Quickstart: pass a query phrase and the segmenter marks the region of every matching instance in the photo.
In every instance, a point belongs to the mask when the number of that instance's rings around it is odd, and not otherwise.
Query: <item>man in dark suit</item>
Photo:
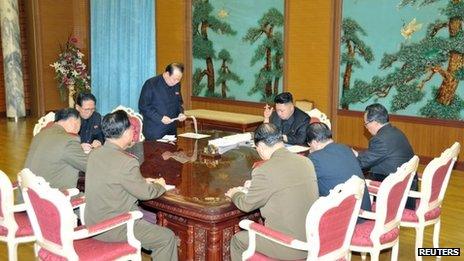
[[[265,220],[265,226],[303,241],[306,241],[305,219],[310,208],[319,196],[314,168],[310,160],[302,156],[289,152],[284,146],[280,132],[277,127],[272,124],[262,124],[255,131],[254,140],[258,152],[261,158],[266,161],[261,165],[253,170],[251,181],[247,193],[241,187],[231,188],[226,194],[239,209],[245,212],[249,212],[259,208],[262,216]],[[257,236],[256,241],[257,251],[275,259],[293,260],[306,258],[307,252],[288,248]],[[231,241],[231,257],[232,261],[242,260],[242,253],[247,249],[249,240],[247,231],[243,231],[235,234]]]
[[[407,138],[402,131],[390,124],[388,113],[385,107],[380,104],[376,103],[366,107],[364,115],[364,124],[367,129],[373,136],[369,141],[369,145],[367,150],[360,152],[357,156],[360,165],[363,170],[370,170],[373,180],[382,181],[391,173],[395,173],[400,166],[410,160],[414,155],[413,150]],[[409,198],[406,205],[407,209],[415,209],[415,199]],[[411,189],[417,190],[417,175],[413,181]]]
[[[345,145],[335,143],[332,138],[332,133],[328,126],[319,122],[310,124],[307,129],[307,140],[311,151],[309,158],[314,165],[318,182],[319,194],[321,196],[327,196],[333,188],[339,184],[344,183],[354,175],[364,179],[364,176],[355,155],[351,149]],[[371,211],[371,203],[367,187],[365,187],[364,193],[361,206],[361,209]]]
[[[139,110],[143,117],[143,134],[147,140],[154,140],[162,138],[165,135],[174,135],[177,133],[176,126],[176,120],[183,121],[187,118],[183,113],[183,102],[180,89],[180,82],[182,78],[184,68],[182,64],[176,63],[172,63],[167,66],[164,73],[149,79],[143,85],[139,100]]]
[[[78,111],[81,118],[81,126],[79,131],[79,135],[81,139],[81,145],[85,152],[89,152],[91,149],[96,148],[102,145],[104,141],[104,137],[103,133],[101,129],[101,115],[95,111],[96,103],[96,99],[94,95],[90,93],[79,93],[76,100],[76,110]]]
[[[265,106],[264,117],[264,123],[271,123],[278,127],[283,136],[283,141],[288,144],[306,145],[306,128],[309,124],[310,120],[310,116],[298,108],[294,106],[292,94],[288,92],[283,92],[275,97],[274,101],[275,103],[275,110],[267,105]]]

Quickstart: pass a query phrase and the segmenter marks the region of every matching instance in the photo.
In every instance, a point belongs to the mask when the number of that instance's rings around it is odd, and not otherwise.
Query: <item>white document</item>
[[[218,148],[218,150],[219,154],[223,154],[229,150],[236,148],[239,146],[246,146],[246,145],[250,146],[251,144],[251,133],[244,133],[242,134],[238,134],[227,136],[220,138],[208,141],[208,144],[213,145]]]
[[[311,148],[307,147],[298,145],[293,145],[286,147],[290,152],[295,153],[299,153],[304,152],[309,150]]]
[[[184,133],[177,135],[180,137],[182,137],[194,139],[201,139],[206,138],[211,136],[206,134],[201,134],[197,133],[187,132],[188,133]]]
[[[175,185],[169,185],[167,184],[163,187],[167,190],[165,191],[169,191],[175,189]]]
[[[174,135],[166,135],[162,138],[157,140],[157,141],[162,142],[172,142],[177,140],[176,136]]]

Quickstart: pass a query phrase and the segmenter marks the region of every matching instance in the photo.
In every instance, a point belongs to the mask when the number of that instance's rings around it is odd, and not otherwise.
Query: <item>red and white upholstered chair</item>
[[[423,259],[418,256],[417,249],[422,247],[424,230],[426,226],[434,225],[433,244],[433,248],[439,248],[439,240],[441,220],[441,207],[452,170],[460,150],[460,144],[456,141],[452,146],[443,152],[440,157],[433,159],[426,167],[422,175],[420,191],[410,191],[409,196],[417,199],[416,204],[416,210],[405,209],[402,216],[401,222],[401,226],[406,227],[411,227],[415,228],[416,232],[415,253],[417,261]]]
[[[85,204],[85,196],[81,196],[77,197],[80,191],[76,188],[72,188],[68,189],[60,189],[60,192],[64,194],[68,200],[70,200],[72,207],[79,210],[79,217],[81,224],[85,224],[84,218]],[[38,176],[33,173],[27,168],[25,168],[17,175],[18,185],[20,188],[24,187],[26,183],[34,179],[38,179],[38,182],[46,182],[42,177]]]
[[[311,119],[310,123],[319,122],[321,122],[327,125],[330,130],[331,128],[331,123],[326,114],[325,114],[316,108],[306,113],[311,117]]]
[[[37,135],[42,129],[47,128],[54,124],[55,118],[55,113],[53,112],[49,112],[49,113],[39,119],[37,123],[35,125],[33,131],[33,136]]]
[[[307,241],[304,242],[249,220],[242,220],[239,225],[244,229],[248,230],[249,234],[249,244],[248,249],[242,254],[243,260],[253,261],[262,260],[274,260],[256,251],[256,234],[277,243],[291,248],[308,251],[307,260],[348,260],[350,255],[349,246],[360,208],[365,185],[364,181],[357,176],[353,176],[347,182],[338,185],[332,190],[328,196],[319,198],[311,207],[306,218],[306,235]]]
[[[114,112],[118,110],[122,110],[126,112],[128,114],[131,125],[134,131],[134,135],[133,140],[135,143],[144,141],[146,139],[145,138],[142,132],[143,124],[143,116],[140,114],[134,111],[133,109],[125,107],[121,105],[117,106],[112,112]]]
[[[22,175],[22,190],[26,205],[27,212],[30,218],[32,227],[37,241],[37,247],[36,251],[40,261],[41,260],[141,260],[141,255],[140,251],[141,245],[139,241],[135,238],[133,233],[134,221],[142,217],[142,213],[138,211],[128,212],[94,225],[88,226],[83,225],[77,227],[77,219],[74,214],[72,205],[68,198],[58,189],[51,188],[47,182],[39,177],[30,179],[31,175]],[[105,242],[94,239],[91,237],[123,225],[127,225],[127,242]]]
[[[372,260],[378,260],[380,251],[392,247],[391,260],[397,260],[398,256],[399,240],[399,228],[402,214],[406,203],[407,197],[412,181],[417,169],[419,161],[419,157],[415,156],[399,167],[395,173],[388,175],[378,188],[376,196],[376,202],[373,206],[373,211],[361,211],[359,216],[368,220],[360,224],[357,224],[351,241],[350,251],[360,252],[364,261],[367,252],[369,252]]]
[[[14,190],[18,188],[17,184],[12,184],[9,178],[4,172],[0,171],[0,241],[6,242],[8,247],[8,258],[10,261],[17,260],[17,247],[19,243],[32,242],[36,240],[26,211],[26,207],[24,203],[15,205],[14,202]]]

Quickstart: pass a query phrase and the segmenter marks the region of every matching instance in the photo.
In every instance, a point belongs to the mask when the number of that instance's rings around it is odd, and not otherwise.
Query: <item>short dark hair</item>
[[[387,109],[382,105],[378,103],[374,103],[366,107],[365,111],[366,113],[368,123],[369,122],[375,121],[381,124],[383,124],[389,122],[389,117]]]
[[[55,113],[55,122],[57,122],[67,120],[70,118],[73,118],[80,119],[79,112],[74,108],[62,108],[64,109],[57,110]]]
[[[179,69],[183,74],[184,70],[184,65],[181,63],[170,63],[172,64],[168,64],[165,69],[165,72],[168,72],[170,76],[171,74],[172,76],[172,72],[173,73],[175,68]]]
[[[329,127],[325,124],[321,122],[314,122],[309,125],[306,130],[306,134],[307,142],[309,143],[313,141],[314,140],[318,142],[324,142],[330,139],[332,139],[332,133]]]
[[[92,93],[82,92],[77,95],[76,102],[77,105],[82,106],[82,103],[86,101],[91,100],[96,104],[96,98]]]
[[[274,102],[277,104],[280,104],[293,103],[293,98],[291,93],[289,92],[284,92],[279,94],[274,98]]]
[[[264,123],[260,125],[259,125],[255,131],[254,134],[254,142],[256,146],[257,146],[259,142],[263,142],[264,144],[268,146],[272,146],[278,143],[283,141],[282,135],[280,131],[274,124],[270,123]]]
[[[105,137],[106,138],[120,138],[126,130],[130,128],[130,123],[129,118],[126,112],[122,110],[117,110],[117,111],[110,113],[106,114],[103,118],[102,123],[102,130]]]

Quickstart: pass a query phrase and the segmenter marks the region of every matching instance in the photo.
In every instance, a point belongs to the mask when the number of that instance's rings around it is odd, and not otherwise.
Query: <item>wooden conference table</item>
[[[176,144],[157,142],[143,142],[143,162],[141,166],[142,176],[154,178],[163,177],[167,183],[175,185],[175,189],[167,192],[158,199],[142,202],[141,206],[145,209],[156,213],[158,224],[170,228],[178,237],[179,260],[230,260],[229,242],[232,236],[240,230],[238,226],[239,220],[246,219],[259,220],[259,211],[244,213],[237,209],[224,195],[229,188],[242,185],[245,180],[251,179],[251,171],[253,163],[261,159],[253,148],[241,147],[225,152],[220,158],[204,157],[202,153],[209,140],[231,134],[219,131],[208,131],[211,137],[197,140],[178,137]]]

